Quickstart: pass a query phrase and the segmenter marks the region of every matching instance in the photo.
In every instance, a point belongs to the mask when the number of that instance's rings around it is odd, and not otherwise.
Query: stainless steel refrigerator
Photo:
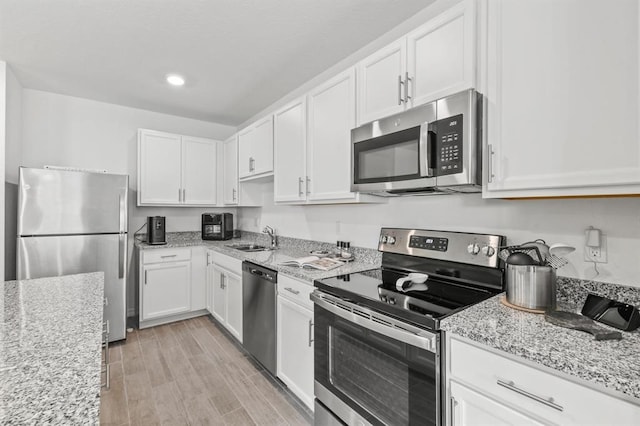
[[[105,277],[104,290],[105,297],[104,318],[109,321],[110,341],[123,340],[126,336],[126,284],[128,175],[120,175],[51,169],[26,168],[21,167],[19,171],[17,261],[17,279],[28,279],[102,271]]]

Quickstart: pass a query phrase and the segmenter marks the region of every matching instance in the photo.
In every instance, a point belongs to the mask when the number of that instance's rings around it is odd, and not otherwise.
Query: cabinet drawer
[[[591,388],[565,379],[464,342],[451,338],[450,342],[451,378],[469,385],[486,395],[490,395],[497,400],[509,406],[528,411],[551,421],[561,424],[627,424],[640,418],[640,407],[631,403],[597,391]]]
[[[313,303],[310,299],[309,295],[314,289],[313,285],[282,275],[278,275],[278,294],[307,308],[313,310]]]
[[[142,260],[143,264],[147,264],[167,262],[190,260],[191,256],[191,248],[167,248],[165,249],[151,249],[142,251]]]
[[[239,275],[242,275],[242,260],[238,259],[213,251],[211,254],[212,262],[217,265],[227,270]]]

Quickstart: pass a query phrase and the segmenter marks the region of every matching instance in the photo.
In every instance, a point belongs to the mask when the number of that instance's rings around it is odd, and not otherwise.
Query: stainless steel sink
[[[271,249],[265,246],[254,244],[233,244],[231,245],[227,245],[227,247],[246,252],[250,252],[267,251]]]

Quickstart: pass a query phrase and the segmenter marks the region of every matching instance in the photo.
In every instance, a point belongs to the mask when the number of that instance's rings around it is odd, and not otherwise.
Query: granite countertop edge
[[[545,321],[544,315],[525,312],[507,307],[499,301],[505,294],[500,294],[441,321],[441,329],[448,333],[466,338],[472,341],[562,373],[572,379],[578,378],[594,389],[610,392],[640,406],[640,365],[637,361],[640,357],[640,330],[622,332],[623,340],[595,341],[591,335],[581,331],[568,329],[556,326]],[[578,306],[569,302],[559,302],[558,310],[579,312]],[[615,329],[602,325],[603,328]]]
[[[202,240],[199,232],[167,233],[167,244],[159,245],[150,245],[142,241],[135,239],[135,246],[141,250],[151,250],[165,248],[196,247],[201,246],[242,261],[249,261],[277,271],[282,274],[292,278],[304,281],[312,285],[314,280],[359,272],[380,267],[380,255],[377,250],[354,247],[352,251],[355,259],[339,267],[327,271],[314,269],[280,265],[284,261],[311,255],[310,250],[330,250],[333,246],[327,243],[292,238],[280,237],[277,249],[257,252],[245,252],[229,247],[229,245],[246,244],[259,244],[268,246],[267,237],[257,233],[243,232],[243,237],[226,240]]]

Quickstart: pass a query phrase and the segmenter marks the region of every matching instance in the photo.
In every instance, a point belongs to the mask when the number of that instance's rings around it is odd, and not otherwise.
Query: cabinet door
[[[182,137],[182,203],[190,205],[215,205],[217,200],[217,184],[216,179],[217,168],[216,164],[217,158],[217,142],[212,140],[189,137]]]
[[[211,255],[209,252],[207,255],[208,261],[206,269],[206,308],[209,313],[213,315],[214,313],[214,291],[215,271],[213,266],[210,260]]]
[[[225,281],[227,296],[227,304],[226,308],[227,318],[227,327],[231,334],[235,337],[242,343],[243,311],[243,305],[242,280],[241,276],[233,273],[225,273]]]
[[[277,297],[277,375],[289,388],[299,398],[311,409],[313,409],[314,391],[314,383],[313,372],[314,368],[313,327],[313,312],[281,296]]]
[[[138,205],[151,204],[179,204],[181,197],[181,137],[177,135],[146,130],[138,130]]]
[[[142,307],[140,315],[142,320],[146,320],[163,317],[190,311],[191,307],[190,291],[191,271],[190,262],[171,262],[171,263],[143,265],[143,277],[141,287]]]
[[[212,308],[212,314],[221,324],[226,325],[227,309],[227,304],[226,277],[225,273],[213,265],[212,295],[213,299]]]
[[[237,205],[239,193],[238,192],[238,144],[236,136],[235,136],[224,142],[223,147],[223,201],[225,205]]]
[[[411,106],[416,106],[471,88],[475,87],[476,49],[475,0],[465,0],[411,33],[407,37],[407,61],[409,79],[407,83]]]
[[[488,173],[485,197],[589,195],[636,193],[640,190],[640,147],[638,143],[639,89],[638,85],[639,37],[639,3],[634,0],[610,2],[587,0],[577,3],[562,1],[492,0],[488,2],[486,26],[486,65],[487,129],[485,153]]]
[[[274,114],[274,200],[284,202],[306,200],[306,195],[306,113],[306,103],[304,97],[285,107]]]
[[[358,111],[359,117],[358,121],[360,125],[405,110],[405,92],[404,83],[406,68],[406,39],[404,38],[380,50],[362,61],[358,65]]]
[[[310,200],[346,199],[355,198],[355,194],[350,192],[351,174],[351,129],[355,127],[356,112],[355,89],[355,70],[351,68],[310,92],[308,96],[309,105],[307,167],[309,178]]]
[[[263,175],[273,171],[273,121],[272,116],[270,116],[245,129],[238,134],[238,141],[239,157],[238,162],[239,178],[245,178],[252,177],[258,175]]]
[[[545,424],[537,421],[530,417],[511,408],[455,382],[451,381],[450,417],[452,426],[481,425],[503,426],[518,425],[541,425]]]
[[[207,284],[207,267],[209,255],[204,247],[192,247],[191,252],[191,311],[194,311],[206,309],[207,305],[207,292],[206,288]]]

